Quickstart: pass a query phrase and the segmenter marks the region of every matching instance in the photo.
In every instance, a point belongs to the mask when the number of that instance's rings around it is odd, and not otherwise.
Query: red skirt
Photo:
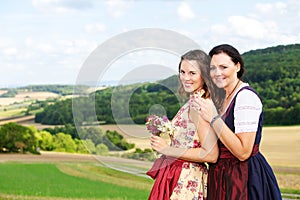
[[[181,173],[182,168],[182,164],[187,161],[174,158],[175,157],[168,157],[163,155],[155,161],[152,167],[146,174],[155,179],[155,181],[150,194],[148,200],[169,200],[174,188],[176,186]]]
[[[208,180],[208,195],[207,199],[218,200],[248,200],[248,177],[249,173],[248,168],[248,160],[244,161],[240,161],[235,157],[231,153],[227,148],[221,146],[220,150],[220,154],[218,162],[210,165],[209,169]],[[259,152],[258,145],[255,145],[251,156],[255,156]]]

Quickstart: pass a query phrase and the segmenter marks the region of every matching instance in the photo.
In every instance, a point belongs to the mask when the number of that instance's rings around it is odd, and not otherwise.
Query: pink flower
[[[151,133],[155,135],[160,136],[161,133],[168,133],[171,137],[173,134],[173,126],[167,117],[168,116],[164,116],[160,117],[152,114],[146,118],[146,127]]]

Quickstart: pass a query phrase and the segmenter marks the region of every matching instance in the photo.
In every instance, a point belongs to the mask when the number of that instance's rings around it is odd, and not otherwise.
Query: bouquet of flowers
[[[167,116],[164,116],[160,117],[156,115],[152,114],[146,118],[146,123],[147,130],[148,130],[153,134],[159,136],[163,133],[166,133],[170,135],[168,136],[172,136],[174,132],[174,129],[172,123],[168,120]]]

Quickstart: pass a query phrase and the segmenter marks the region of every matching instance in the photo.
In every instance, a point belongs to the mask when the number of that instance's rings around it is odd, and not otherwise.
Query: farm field
[[[292,193],[300,193],[300,145],[299,147],[300,139],[300,126],[288,126],[284,127],[263,127],[263,135],[260,150],[269,162],[273,169],[278,180],[279,185],[282,191]],[[134,125],[103,125],[98,126],[104,130],[116,130],[124,136],[128,142],[135,143],[137,148],[145,149],[146,148],[150,148],[149,139],[148,141],[149,134],[143,125],[138,126]],[[101,163],[108,164],[109,167],[124,171],[127,169],[132,169],[131,164],[126,163],[120,158],[116,157],[116,161],[108,163],[102,159],[98,160]],[[45,128],[45,125],[36,124],[31,121],[23,121],[21,125],[32,125],[41,128]],[[140,171],[138,173],[142,174],[151,167],[151,163],[147,163],[144,167],[139,166]]]
[[[60,200],[68,199],[146,199],[152,184],[152,180],[145,178],[118,171],[102,166],[97,162],[88,159],[78,160],[84,157],[77,157],[77,160],[73,160],[67,156],[65,161],[62,156],[58,156],[58,160],[53,160],[54,156],[52,154],[52,161],[43,161],[38,158],[34,161],[26,162],[10,162],[0,163],[0,175],[2,180],[6,180],[0,182],[0,199],[62,199]],[[20,156],[15,156],[16,160],[20,159]]]
[[[264,127],[263,129],[262,140],[260,148],[265,157],[273,164],[271,165],[281,166],[300,167],[300,126],[287,126],[285,127]],[[136,147],[144,149],[145,148],[150,148],[150,144],[148,138],[150,136],[145,127],[146,126],[128,125],[103,125],[99,126],[104,130],[115,130],[122,134],[128,141],[136,144]]]
[[[115,200],[136,199],[146,199],[150,191],[153,182],[150,178],[146,178],[139,176],[131,175],[134,173],[125,173],[115,169],[110,166],[123,166],[139,173],[144,172],[151,166],[151,162],[147,162],[121,158],[113,157],[97,156],[78,154],[74,154],[50,152],[42,152],[42,155],[20,154],[4,154],[0,155],[0,175],[3,181],[0,182],[0,199],[7,200],[24,200],[28,199],[33,200],[60,200],[75,199],[79,200],[88,199],[111,199]],[[295,188],[295,185],[286,185],[288,189],[284,188],[279,182],[282,193],[299,193],[299,189]],[[297,196],[289,195],[290,199],[297,199]],[[299,173],[291,173],[294,177],[299,175]]]
[[[300,126],[288,126],[284,127],[264,127],[263,132],[262,141],[260,146],[260,150],[267,160],[272,167],[277,177],[280,188],[285,188],[292,189],[300,191]],[[147,135],[147,130],[137,126],[127,125],[103,125],[99,126],[104,130],[115,130],[119,132],[130,142],[136,144],[136,147],[143,149],[146,148],[150,148],[150,144]]]
[[[2,121],[11,118],[24,116],[28,106],[37,100],[42,101],[49,99],[56,99],[61,97],[57,94],[50,92],[27,92],[21,91],[23,92],[18,92],[18,94],[14,97],[0,97],[0,120]],[[5,90],[0,90],[0,95],[6,92]],[[0,122],[2,125],[3,123]]]
[[[281,188],[287,188],[291,189],[300,190],[300,145],[299,147],[300,139],[300,126],[288,126],[284,127],[263,127],[263,135],[260,150],[266,158],[272,167],[275,173]],[[140,149],[150,148],[150,144],[148,139],[149,135],[146,129],[143,125],[138,126],[136,125],[103,125],[98,126],[104,130],[116,130],[124,136],[128,142],[136,144],[136,148],[142,148]],[[30,122],[24,122],[23,125],[33,125],[39,127],[41,125]],[[39,128],[46,128],[43,126]]]
[[[260,150],[273,167],[281,167],[300,168],[300,126],[283,126],[281,127],[264,127],[263,130],[262,139],[260,147]],[[142,148],[140,149],[150,148],[149,137],[150,135],[146,129],[144,125],[101,125],[100,128],[105,131],[108,130],[114,131],[115,130],[124,136],[128,142],[135,144],[136,148]],[[54,126],[44,125],[38,124],[33,122],[34,120],[24,121],[19,124],[29,126],[34,126],[39,129]]]
[[[15,97],[11,98],[0,98],[0,104],[1,106],[5,106],[16,103],[20,103],[25,101],[36,100],[45,100],[49,98],[58,98],[59,96],[60,95],[50,92],[18,92],[18,93]],[[1,94],[6,93],[2,90],[0,93]]]

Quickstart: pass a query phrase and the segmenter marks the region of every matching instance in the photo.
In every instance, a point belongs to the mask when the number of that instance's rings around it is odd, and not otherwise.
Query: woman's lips
[[[190,87],[194,84],[190,83],[184,83],[184,86],[186,87]]]

